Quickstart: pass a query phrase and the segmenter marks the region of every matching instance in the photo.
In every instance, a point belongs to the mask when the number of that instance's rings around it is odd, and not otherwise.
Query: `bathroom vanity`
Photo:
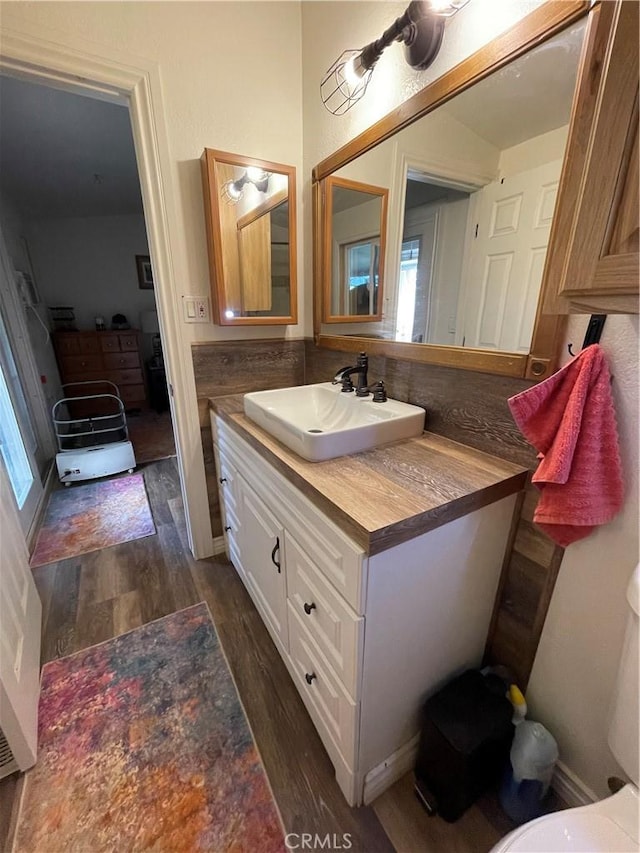
[[[454,674],[481,661],[518,492],[525,486],[525,469],[430,433],[361,453],[316,463],[300,458],[244,415],[242,395],[211,400],[211,415],[226,551],[254,602],[295,683],[334,766],[338,783],[351,806],[370,802],[413,765],[417,745],[419,708],[424,700]]]

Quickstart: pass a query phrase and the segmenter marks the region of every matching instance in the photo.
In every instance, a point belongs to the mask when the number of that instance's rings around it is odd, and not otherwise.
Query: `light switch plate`
[[[208,297],[200,297],[183,295],[182,299],[183,303],[183,310],[184,322],[189,323],[206,323],[210,322],[210,318],[209,301]]]

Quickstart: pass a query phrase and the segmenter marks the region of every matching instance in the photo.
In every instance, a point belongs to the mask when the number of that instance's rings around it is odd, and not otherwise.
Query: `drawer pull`
[[[312,610],[316,609],[316,604],[313,602],[309,604],[305,602],[303,606],[303,608],[306,614],[309,615],[311,614]]]
[[[271,553],[271,559],[274,565],[276,566],[278,573],[281,573],[281,565],[279,561],[275,559],[275,555],[279,550],[280,545],[279,541],[279,537],[276,537],[276,543]]]
[[[313,681],[317,677],[315,673],[307,674],[306,672],[305,677],[307,684],[311,685]]]
[[[232,527],[230,526],[225,526],[224,529],[225,532],[228,532],[232,530]]]
[[[219,483],[222,485],[227,482],[227,478],[225,477],[220,477],[219,479]]]

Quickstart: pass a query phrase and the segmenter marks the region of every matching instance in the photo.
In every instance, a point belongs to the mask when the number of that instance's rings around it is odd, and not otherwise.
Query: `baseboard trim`
[[[556,793],[568,806],[572,808],[591,804],[599,799],[593,791],[587,786],[562,762],[558,762],[551,785]]]
[[[401,747],[367,774],[364,781],[363,800],[365,806],[369,804],[400,778],[415,767],[417,757],[420,735],[418,734],[410,741]]]
[[[213,555],[216,556],[220,554],[226,553],[226,545],[225,540],[223,536],[213,537]]]

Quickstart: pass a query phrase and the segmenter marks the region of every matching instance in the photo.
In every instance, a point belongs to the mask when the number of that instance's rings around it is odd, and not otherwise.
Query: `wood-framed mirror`
[[[577,91],[588,82],[596,49],[593,35],[600,7],[579,0],[549,1],[317,165],[313,170],[314,260],[314,334],[317,345],[338,350],[359,351],[515,377],[541,379],[553,372],[566,318],[542,313],[550,257],[547,251],[567,147],[581,127],[573,107]],[[374,168],[378,184],[389,187],[389,214],[383,319],[378,323],[326,327],[323,321],[324,248],[332,237],[326,233],[326,181],[333,178],[365,180]],[[509,243],[522,223],[528,224],[524,252]],[[420,267],[431,269],[431,304],[424,295],[430,291],[418,281]],[[450,245],[466,248],[444,256],[438,245],[446,231]],[[511,302],[516,285],[522,289],[522,306]],[[413,282],[402,291],[402,281],[413,275]],[[533,196],[522,182],[535,182]],[[550,68],[556,76],[551,86],[547,75]],[[432,142],[442,132],[439,150]],[[484,245],[479,254],[475,234]],[[436,306],[443,308],[441,316],[434,315]],[[474,250],[477,261],[474,267],[470,257]],[[526,173],[539,168],[536,177]]]
[[[382,312],[386,245],[388,192],[386,188],[329,175],[324,183],[325,200],[324,205],[325,220],[323,231],[325,242],[323,249],[323,323],[358,322],[373,322],[382,320]]]
[[[284,325],[297,323],[296,179],[295,167],[206,148],[201,159],[205,216],[214,322],[223,325]]]

